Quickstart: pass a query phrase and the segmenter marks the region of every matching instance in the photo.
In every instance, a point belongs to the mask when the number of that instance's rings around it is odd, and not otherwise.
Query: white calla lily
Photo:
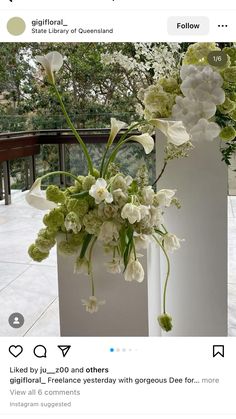
[[[182,121],[172,121],[161,119],[154,119],[149,121],[149,123],[159,129],[167,138],[168,142],[174,144],[175,146],[179,146],[189,141],[190,141],[190,136],[187,131]]]
[[[49,82],[53,84],[55,83],[54,76],[54,72],[55,72],[59,71],[63,64],[63,57],[59,52],[55,51],[49,53],[44,56],[36,56],[35,58],[44,68],[46,72]]]
[[[111,119],[111,128],[109,137],[108,142],[108,146],[110,146],[113,142],[115,138],[121,129],[125,128],[128,125],[125,122],[117,120],[118,119],[112,118]]]
[[[46,199],[46,192],[41,190],[41,184],[42,178],[37,178],[36,180],[29,191],[26,195],[25,198],[28,203],[28,204],[37,209],[44,210],[49,210],[57,207],[57,204],[54,203]]]
[[[146,154],[147,154],[151,153],[154,147],[154,141],[151,135],[147,133],[143,133],[145,134],[131,136],[128,140],[130,141],[134,141],[140,143],[143,147]]]

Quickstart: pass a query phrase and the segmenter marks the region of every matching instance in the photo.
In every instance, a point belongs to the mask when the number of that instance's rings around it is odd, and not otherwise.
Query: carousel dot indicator
[[[10,34],[16,36],[18,36],[24,33],[26,28],[26,24],[24,20],[22,18],[18,17],[13,17],[7,21],[7,29]]]

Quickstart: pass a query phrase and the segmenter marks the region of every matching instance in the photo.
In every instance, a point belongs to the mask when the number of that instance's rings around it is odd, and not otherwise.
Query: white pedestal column
[[[158,184],[158,189],[166,188],[177,189],[177,196],[181,201],[183,207],[179,210],[173,208],[166,210],[165,220],[169,231],[184,239],[181,249],[171,255],[172,271],[168,289],[167,310],[173,317],[173,331],[166,336],[227,336],[227,167],[221,160],[218,140],[211,142],[197,143],[194,150],[190,153],[190,157],[169,162],[165,173]],[[164,140],[158,133],[157,138],[157,164],[160,172],[164,144]],[[161,258],[162,278],[165,271],[165,261]]]
[[[90,281],[88,276],[73,273],[75,257],[62,256],[58,254],[58,274],[61,336],[140,336],[157,335],[161,333],[157,324],[157,316],[159,312],[159,305],[160,291],[158,290],[159,274],[156,269],[157,257],[153,264],[150,258],[152,253],[148,252],[149,263],[147,268],[147,252],[143,252],[142,264],[145,271],[145,278],[142,283],[132,282],[125,282],[123,274],[114,275],[107,273],[103,262],[110,260],[109,256],[105,256],[103,250],[97,245],[95,249],[93,260],[93,266],[95,286],[95,294],[98,300],[106,300],[106,304],[100,307],[97,313],[91,314],[87,312],[81,303],[81,299],[87,299],[91,294]]]

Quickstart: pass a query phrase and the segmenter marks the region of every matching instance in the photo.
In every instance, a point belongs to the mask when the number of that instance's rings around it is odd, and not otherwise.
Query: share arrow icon
[[[65,357],[70,349],[71,347],[71,345],[58,345],[58,347],[62,352],[63,357]]]

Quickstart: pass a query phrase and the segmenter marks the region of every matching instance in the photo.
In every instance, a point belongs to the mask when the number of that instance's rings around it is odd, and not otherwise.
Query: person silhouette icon
[[[19,325],[20,324],[19,319],[18,317],[15,317],[13,323],[15,325]]]

